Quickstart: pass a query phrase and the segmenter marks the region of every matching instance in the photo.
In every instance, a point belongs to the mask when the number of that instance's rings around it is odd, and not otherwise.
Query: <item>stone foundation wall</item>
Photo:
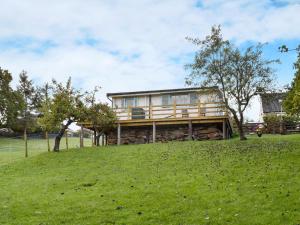
[[[121,144],[138,144],[151,143],[153,142],[152,137],[152,126],[143,126],[139,127],[121,127]],[[189,140],[188,129],[188,125],[156,125],[156,142],[180,141]],[[193,124],[192,135],[193,140],[218,140],[223,139],[222,128],[222,124]],[[108,134],[108,144],[117,144],[117,129]]]

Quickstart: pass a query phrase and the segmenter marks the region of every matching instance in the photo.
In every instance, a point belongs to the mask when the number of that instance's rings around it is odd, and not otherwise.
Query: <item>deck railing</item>
[[[180,118],[189,118],[204,117],[214,116],[212,117],[221,116],[227,116],[228,113],[223,102],[211,102],[209,103],[183,104],[176,104],[176,103],[169,105],[159,105],[141,106],[122,108],[114,108],[114,112],[115,111],[119,120],[126,120],[147,119],[157,119]]]

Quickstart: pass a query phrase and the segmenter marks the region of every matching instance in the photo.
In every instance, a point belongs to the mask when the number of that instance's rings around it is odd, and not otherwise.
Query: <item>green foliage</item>
[[[251,99],[259,92],[264,92],[273,88],[273,71],[270,65],[279,61],[277,60],[265,60],[263,57],[263,45],[259,44],[255,46],[249,47],[243,52],[240,50],[227,40],[224,40],[221,34],[220,26],[216,27],[212,27],[211,34],[203,40],[196,38],[186,38],[190,41],[200,48],[199,49],[195,56],[194,63],[186,66],[192,71],[186,79],[186,83],[189,85],[194,85],[206,87],[209,86],[217,86],[220,90],[226,107],[231,113],[238,127],[241,139],[245,139],[242,127],[244,122],[244,112],[248,106]]]
[[[297,62],[294,64],[295,70],[296,68],[295,76],[290,89],[287,94],[285,101],[283,102],[283,106],[286,112],[293,115],[300,115],[300,50],[299,50]]]
[[[0,120],[0,127],[7,127],[12,128],[16,123],[16,122],[19,110],[20,111],[23,104],[22,99],[18,92],[14,91],[11,87],[10,84],[12,80],[12,76],[8,70],[4,70],[0,68]]]
[[[41,103],[39,109],[40,115],[38,119],[38,123],[41,127],[43,131],[47,131],[47,132],[51,131],[59,129],[58,128],[58,126],[53,119],[51,110],[51,106],[52,100],[50,91],[51,89],[50,85],[47,82],[41,89]]]
[[[51,124],[58,126],[62,125],[65,120],[70,124],[81,119],[84,114],[85,109],[83,102],[83,94],[78,90],[77,90],[72,86],[70,77],[65,85],[54,80],[53,81],[53,98],[50,105],[50,113],[44,115],[44,117],[49,116],[46,121],[51,121]]]
[[[74,150],[64,151],[60,154],[47,153],[0,167],[0,225],[65,224],[152,224],[198,224],[229,225],[234,224],[243,225],[256,224],[267,225],[298,224],[300,219],[299,203],[300,140],[299,135],[275,136],[265,135],[260,139],[251,136],[248,141],[242,143],[237,140],[221,141],[186,142],[175,142],[163,144],[134,145],[117,147],[113,146],[105,147],[103,151],[98,148],[87,148],[82,151]]]
[[[115,112],[112,109],[107,103],[96,102],[95,95],[98,91],[98,87],[95,87],[94,91],[90,93],[86,96],[85,103],[85,107],[86,105],[84,120],[91,123],[93,128],[98,134],[101,133],[107,133],[112,130],[115,126],[115,123],[117,119]]]
[[[89,107],[86,112],[86,118],[85,116],[86,121],[87,121],[91,122],[93,127],[99,132],[107,133],[108,132],[112,129],[114,128],[116,120],[117,119],[115,114],[111,107],[109,107],[107,103],[97,103]]]
[[[55,128],[60,127],[60,129],[57,135],[54,147],[54,151],[59,151],[60,141],[65,131],[72,123],[77,121],[84,120],[85,113],[86,109],[84,105],[83,100],[84,94],[78,90],[72,87],[71,80],[71,76],[65,84],[53,80],[52,89],[53,91],[51,99],[48,94],[48,87],[44,86],[44,92],[41,103],[41,116],[39,122],[42,126],[44,130],[50,130]]]
[[[34,130],[35,132],[38,128],[37,119],[38,112],[37,111],[40,104],[40,94],[38,90],[38,88],[34,87],[32,79],[31,81],[28,76],[26,71],[22,71],[19,76],[19,84],[17,88],[17,90],[19,94],[22,98],[22,103],[23,103],[19,112],[18,119],[18,123],[14,128],[14,130],[21,131],[25,129],[26,129],[33,132]]]
[[[300,121],[298,116],[288,115],[283,115],[282,118],[278,115],[272,113],[267,115],[263,118],[266,127],[265,131],[268,133],[280,133],[280,124],[282,123],[284,129],[296,126],[299,122]]]
[[[271,113],[272,114],[269,114],[263,117],[264,122],[268,124],[276,124],[280,123],[281,118],[275,114]]]

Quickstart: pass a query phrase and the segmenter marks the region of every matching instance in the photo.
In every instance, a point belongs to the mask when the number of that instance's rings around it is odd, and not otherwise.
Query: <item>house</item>
[[[109,93],[107,95],[117,116],[117,129],[107,134],[107,144],[114,144],[149,143],[162,142],[174,140],[184,140],[193,139],[197,140],[216,139],[225,139],[231,137],[232,131],[228,114],[224,106],[221,93],[217,87],[211,87],[207,88],[188,88],[160,90],[129,92]]]
[[[284,118],[285,115],[286,117],[286,113],[283,107],[282,108],[283,101],[286,97],[286,93],[282,92],[278,93],[272,93],[262,94],[260,95],[261,99],[261,106],[262,110],[261,117],[262,115],[262,120],[266,126],[266,132],[269,133],[279,133],[283,134],[288,133],[299,133],[300,131],[300,123],[298,118],[296,117],[291,116]],[[280,118],[276,121],[275,121],[271,118],[268,123],[268,120],[265,118],[269,115],[275,115]]]
[[[264,117],[271,114],[273,115],[282,116],[286,114],[282,106],[282,104],[286,94],[287,93],[280,93],[266,93],[260,94],[261,106],[261,113],[262,121]]]

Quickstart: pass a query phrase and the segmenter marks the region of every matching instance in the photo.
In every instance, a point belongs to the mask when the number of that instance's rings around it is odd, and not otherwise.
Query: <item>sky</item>
[[[68,77],[72,76],[74,86],[83,90],[92,90],[95,85],[103,87],[97,98],[106,102],[105,93],[110,92],[133,91],[145,90],[179,88],[185,87],[184,78],[188,75],[188,71],[184,69],[184,65],[193,62],[196,47],[186,40],[186,36],[203,38],[210,33],[211,26],[221,24],[223,36],[242,49],[259,42],[269,42],[265,49],[264,57],[268,59],[281,59],[281,64],[274,67],[276,69],[277,83],[279,87],[290,83],[294,75],[293,64],[296,59],[296,53],[289,53],[283,54],[278,51],[278,47],[284,44],[292,48],[300,44],[300,0],[149,0],[28,0],[24,1],[16,0],[0,0],[0,67],[8,70],[13,74],[15,85],[20,71],[25,70],[36,84],[41,84],[54,78],[59,81],[66,81]],[[259,120],[260,106],[258,99],[252,102],[251,107],[247,112],[247,118],[255,121]]]

